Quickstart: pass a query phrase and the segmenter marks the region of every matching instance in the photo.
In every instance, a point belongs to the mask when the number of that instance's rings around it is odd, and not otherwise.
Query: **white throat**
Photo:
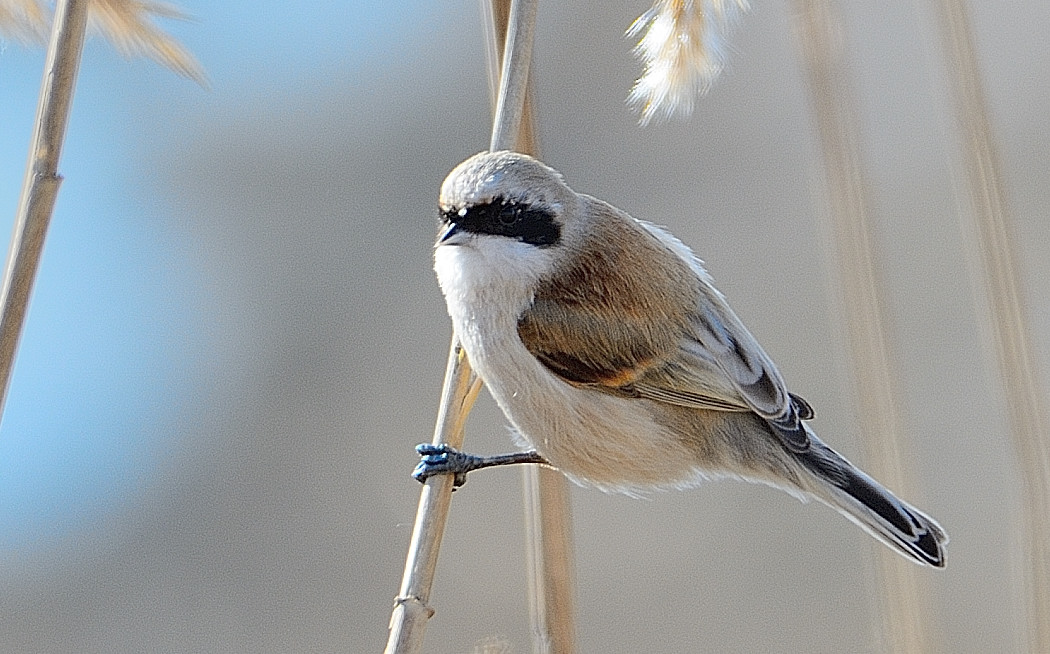
[[[507,346],[506,339],[513,338],[518,348],[524,349],[517,335],[517,319],[532,300],[534,274],[524,268],[515,247],[530,247],[497,237],[471,237],[491,242],[439,246],[435,253],[435,270],[457,333],[474,359],[492,347]],[[474,353],[470,345],[481,350]]]
[[[530,424],[539,417],[536,412],[522,412],[522,399],[530,406],[546,402],[565,403],[568,386],[552,376],[524,346],[517,331],[519,317],[532,301],[532,290],[535,285],[535,272],[527,267],[537,264],[535,247],[496,237],[477,237],[490,239],[485,243],[438,247],[435,256],[435,268],[456,332],[468,355],[472,365],[485,382],[491,394],[518,429],[525,433],[545,433],[548,429]],[[524,258],[518,248],[531,248]],[[541,443],[532,443],[541,450]]]

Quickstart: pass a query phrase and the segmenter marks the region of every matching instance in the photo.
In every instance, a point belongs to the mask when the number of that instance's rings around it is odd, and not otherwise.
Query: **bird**
[[[454,167],[442,184],[438,201],[440,228],[433,265],[456,333],[471,365],[506,416],[523,451],[492,457],[473,456],[443,445],[418,445],[422,458],[413,475],[421,481],[434,474],[454,474],[458,486],[470,470],[509,463],[537,463],[554,467],[579,484],[630,494],[695,486],[708,479],[733,478],[776,486],[802,500],[815,499],[835,509],[894,550],[920,565],[943,568],[948,537],[937,521],[896,496],[820,440],[806,422],[814,417],[809,402],[788,391],[781,373],[716,288],[701,260],[683,243],[660,226],[636,218],[599,199],[573,191],[557,171],[531,156],[511,151],[483,151]]]

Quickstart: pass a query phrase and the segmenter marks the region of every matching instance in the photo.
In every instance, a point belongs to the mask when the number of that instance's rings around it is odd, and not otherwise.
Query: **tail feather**
[[[811,449],[798,455],[803,465],[821,481],[815,490],[815,495],[886,544],[922,565],[944,568],[945,563],[945,546],[950,539],[937,522],[922,512],[899,499],[877,482],[814,437]]]

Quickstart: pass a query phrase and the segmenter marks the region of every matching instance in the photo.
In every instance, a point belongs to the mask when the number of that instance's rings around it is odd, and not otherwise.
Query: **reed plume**
[[[627,36],[633,38],[644,33],[634,50],[644,63],[644,71],[629,94],[628,104],[641,114],[640,122],[644,125],[654,118],[661,120],[676,114],[690,115],[697,97],[707,91],[724,66],[727,48],[725,36],[736,17],[748,8],[745,0],[656,0],[655,4],[635,21],[627,31]]]

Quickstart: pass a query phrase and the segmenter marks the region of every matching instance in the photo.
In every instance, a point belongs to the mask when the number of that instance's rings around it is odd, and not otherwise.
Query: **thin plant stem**
[[[563,474],[546,466],[522,466],[526,542],[527,584],[533,654],[569,654],[575,650],[574,568],[572,552],[571,513],[569,483]],[[510,4],[509,0],[481,0],[486,15],[489,70],[495,106],[499,85],[501,64],[500,54],[507,49],[503,37],[507,32]],[[539,157],[530,75],[525,84],[523,110],[517,140],[517,151]]]
[[[46,60],[34,128],[20,200],[0,291],[0,416],[5,405],[14,363],[31,293],[40,262],[43,246],[62,178],[57,171],[67,125],[85,37],[89,0],[58,0]]]
[[[892,335],[887,316],[871,228],[870,187],[863,167],[851,90],[842,61],[839,18],[831,0],[799,0],[796,17],[823,156],[835,258],[843,303],[865,458],[874,475],[899,493],[910,496],[914,483],[904,461],[905,439],[899,416],[899,387],[891,349]],[[877,560],[877,588],[880,599],[882,651],[903,652],[938,651],[930,623],[923,608],[929,604],[929,590],[920,576],[925,572],[881,551]]]
[[[438,554],[450,506],[453,480],[451,475],[435,475],[427,479],[422,491],[400,590],[391,617],[386,654],[416,654],[421,651],[427,623],[434,611],[429,604],[429,597],[436,568]],[[500,87],[489,150],[513,148],[521,127],[529,70],[537,0],[515,0],[511,7]],[[481,386],[481,382],[473,372],[455,333],[452,340],[433,443],[461,448],[463,440],[463,426]]]
[[[450,507],[453,484],[452,475],[434,475],[428,478],[422,489],[401,586],[390,621],[390,632],[385,654],[415,654],[421,651],[427,623],[434,611],[429,604],[430,592],[435,574],[440,546]],[[472,371],[458,340],[454,336],[450,349],[433,442],[462,448],[464,423],[481,388],[481,381]]]
[[[517,144],[524,113],[526,91],[528,84],[538,0],[512,0],[508,19],[499,88],[489,149],[493,151],[514,149]]]
[[[505,47],[507,27],[512,0],[480,0],[485,27],[486,55],[493,115],[495,118],[501,84],[502,62]],[[523,113],[521,117],[519,133],[515,150],[534,156],[539,156],[539,145],[535,122],[535,113],[533,109],[531,98],[533,92],[530,73],[526,83]]]
[[[527,565],[530,617],[534,654],[569,654],[575,651],[574,567],[573,562],[569,482],[561,472],[544,466],[523,466],[527,552]]]
[[[1001,165],[989,122],[967,3],[957,0],[941,0],[936,3],[959,130],[970,197],[972,225],[970,231],[978,252],[980,282],[986,299],[993,351],[1002,382],[1008,422],[1021,473],[1023,502],[1021,508],[1023,561],[1022,572],[1026,625],[1026,652],[1050,652],[1050,409],[1047,405],[1047,391],[1038,375],[1030,341],[1029,321],[1022,298],[1022,282],[1015,252],[1016,245],[1001,172]]]

